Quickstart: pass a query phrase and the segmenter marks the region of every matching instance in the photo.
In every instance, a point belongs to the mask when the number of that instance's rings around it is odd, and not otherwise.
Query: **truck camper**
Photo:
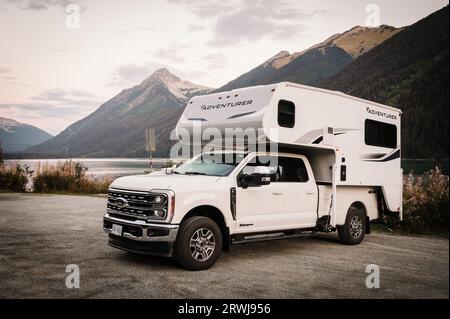
[[[370,231],[370,223],[390,214],[402,219],[402,202],[401,135],[401,110],[333,91],[286,82],[191,97],[175,129],[176,137],[200,135],[200,143],[209,145],[208,149],[173,170],[119,178],[111,184],[108,194],[107,212],[104,218],[104,229],[109,235],[108,243],[113,247],[139,253],[174,256],[181,266],[193,270],[207,269],[215,263],[221,252],[236,244],[301,236],[322,232],[337,232],[340,241],[345,244],[359,244]],[[186,144],[195,143],[196,139],[191,137]]]

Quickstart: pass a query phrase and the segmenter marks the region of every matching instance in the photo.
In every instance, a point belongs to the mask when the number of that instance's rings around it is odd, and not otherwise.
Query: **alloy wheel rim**
[[[201,228],[193,232],[195,233],[191,236],[190,243],[190,249],[192,257],[196,260],[203,262],[207,260],[211,257],[214,252],[215,248],[215,238],[213,232],[207,228]]]
[[[363,231],[363,223],[362,219],[358,216],[354,216],[351,220],[350,225],[350,233],[353,238],[356,239],[360,237]]]

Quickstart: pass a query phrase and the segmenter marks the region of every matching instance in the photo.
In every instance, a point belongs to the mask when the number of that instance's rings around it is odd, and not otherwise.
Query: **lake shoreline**
[[[3,159],[5,163],[11,163],[23,165],[29,165],[31,169],[38,163],[48,163],[52,164],[69,160],[76,162],[80,162],[87,166],[88,170],[88,174],[92,174],[95,176],[103,176],[108,175],[118,176],[142,174],[150,169],[159,169],[163,167],[172,166],[168,163],[178,163],[187,159],[151,158],[152,166],[151,168],[149,158],[129,158],[125,157],[109,158],[86,158],[75,157],[71,158],[32,158],[34,159],[7,158]],[[421,175],[437,166],[442,170],[443,174],[449,175],[449,159],[402,159],[402,167],[405,176],[412,172],[415,175]]]

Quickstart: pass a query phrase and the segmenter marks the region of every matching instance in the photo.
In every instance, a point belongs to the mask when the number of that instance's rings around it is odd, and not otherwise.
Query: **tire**
[[[179,265],[189,270],[204,270],[210,268],[217,261],[222,249],[222,234],[218,225],[211,218],[200,216],[194,216],[183,221],[180,227],[174,249],[174,256]]]
[[[356,245],[361,243],[365,236],[366,228],[366,215],[364,209],[360,209],[353,207],[351,207],[348,212],[346,217],[346,221],[344,225],[338,227],[338,234],[340,242],[349,245]]]

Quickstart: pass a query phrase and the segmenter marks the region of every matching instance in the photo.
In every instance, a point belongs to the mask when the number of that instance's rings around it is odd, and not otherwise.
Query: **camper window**
[[[389,148],[397,148],[397,127],[394,125],[382,122],[367,119],[365,122],[365,144],[368,145]]]
[[[283,127],[292,128],[295,126],[295,104],[292,102],[284,100],[280,100],[278,104],[278,122],[279,126]]]

